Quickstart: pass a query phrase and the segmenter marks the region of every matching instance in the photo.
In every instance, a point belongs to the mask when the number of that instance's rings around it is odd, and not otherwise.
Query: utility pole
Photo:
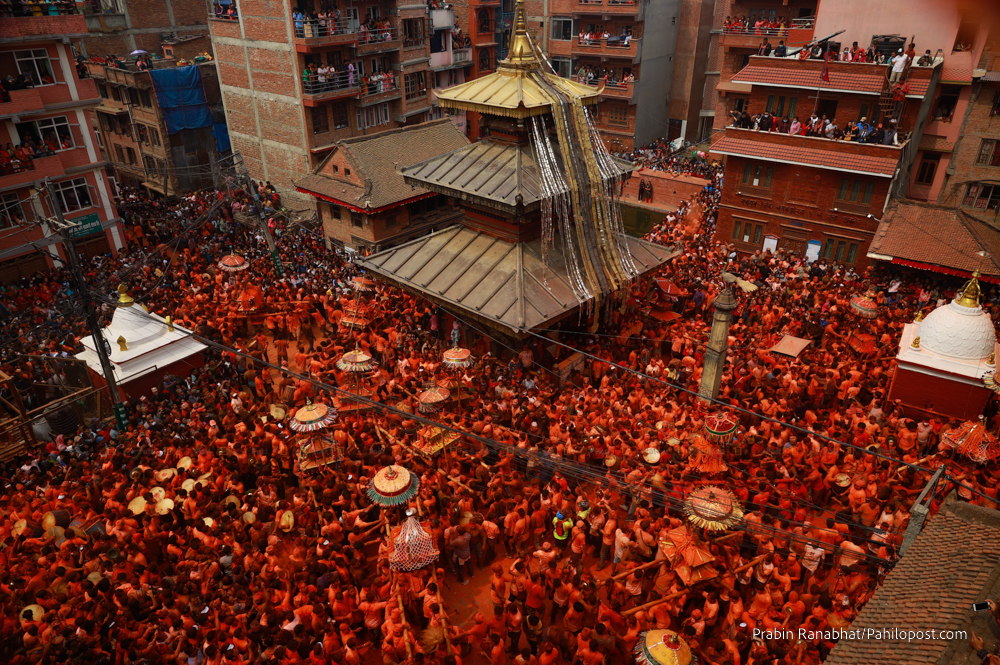
[[[49,200],[56,217],[56,224],[61,235],[64,249],[67,254],[70,268],[79,298],[86,314],[95,349],[99,357],[106,382],[109,389],[118,431],[123,432],[127,431],[127,421],[124,404],[122,403],[109,354],[109,346],[102,333],[97,319],[96,308],[92,302],[83,272],[80,266],[72,232],[77,225],[65,220],[58,196],[49,189],[49,179],[46,177],[45,186],[49,194]]]

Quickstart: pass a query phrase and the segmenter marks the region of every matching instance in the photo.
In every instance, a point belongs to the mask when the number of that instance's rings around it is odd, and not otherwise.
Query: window
[[[351,174],[351,172],[349,168],[345,168],[344,171],[345,176],[350,176]]]
[[[564,78],[572,78],[572,65],[570,59],[566,58],[552,57],[550,61],[557,75]]]
[[[143,89],[139,91],[139,97],[140,103],[143,107],[148,108],[152,108],[152,103],[150,94],[148,90]]]
[[[120,88],[116,85],[111,87],[111,93],[113,101],[121,102],[123,101]]]
[[[391,120],[388,103],[384,103],[366,108],[358,109],[356,113],[357,128],[361,130],[369,128],[388,124]],[[345,168],[345,175],[349,175],[348,170]]]
[[[828,238],[823,248],[822,258],[842,263],[853,264],[857,260],[858,244],[844,239]]]
[[[797,97],[793,97],[789,99],[787,116],[783,116],[791,119],[796,116],[797,106]]]
[[[44,143],[47,150],[54,151],[69,149],[76,147],[70,124],[66,116],[60,116],[35,121],[23,122],[16,125],[18,133],[23,141],[28,136],[37,143]]]
[[[109,96],[106,85],[97,85],[100,96],[104,99],[108,99],[110,97]]]
[[[133,148],[128,147],[126,150],[126,159],[128,164],[133,165],[137,164],[136,154]]]
[[[59,203],[64,213],[70,212],[94,206],[94,199],[91,194],[89,186],[85,178],[77,178],[72,180],[56,183],[50,186],[50,192],[57,197]]]
[[[761,244],[763,236],[763,224],[755,224],[748,221],[744,224],[739,221],[734,220],[733,239],[745,243]]]
[[[477,28],[478,34],[484,34],[494,32],[492,27],[493,23],[490,13],[487,9],[481,9],[477,15]]]
[[[137,139],[139,143],[147,144],[148,145],[150,141],[147,127],[145,125],[136,123],[135,127],[137,132]]]
[[[125,159],[123,146],[119,144],[115,144],[115,155],[118,163],[123,164],[125,163]]]
[[[337,165],[333,165],[332,170],[333,174],[336,175],[339,173],[339,166]]]
[[[848,178],[842,178],[841,185],[837,197],[837,201],[842,201],[865,204],[870,204],[874,191],[874,183],[857,180],[852,180]]]
[[[479,49],[479,70],[482,72],[491,71],[493,68],[493,58],[491,49],[487,48]]]
[[[23,51],[15,51],[14,54],[16,63],[19,73],[30,75],[33,85],[51,85],[55,83],[50,64],[50,58],[46,49],[34,49]]]
[[[148,128],[149,135],[152,146],[161,146],[160,137],[158,130],[153,128]]]
[[[351,211],[351,223],[352,227],[357,228],[363,228],[363,218],[361,214],[356,212]]]
[[[940,153],[924,153],[922,160],[919,166],[916,181],[917,184],[926,185],[932,185],[936,169],[940,160]]]
[[[986,166],[1000,166],[1000,141],[984,139],[981,143],[979,153],[976,162],[977,165]]]
[[[385,216],[384,221],[384,225],[386,229],[393,228],[397,225],[397,215],[395,214]]]
[[[938,99],[936,110],[933,115],[935,119],[946,120],[951,120],[961,92],[961,86],[953,85],[943,85],[941,88],[941,93]]]
[[[963,206],[973,207],[978,209],[993,210],[997,210],[1000,205],[1000,185],[993,185],[981,183],[970,183],[967,187],[966,195],[963,201]]]
[[[424,19],[403,19],[404,41],[404,47],[422,45],[424,41],[423,33],[424,23]]]
[[[336,220],[341,220],[341,207],[333,204],[328,203],[328,209],[330,218]]]
[[[314,134],[321,134],[329,131],[329,120],[327,108],[324,106],[320,106],[311,108],[312,120],[312,128]]]
[[[998,90],[994,97],[993,103],[990,116],[995,116],[1000,115],[1000,90]]]
[[[573,37],[573,20],[569,18],[553,18],[551,22],[551,40],[570,41]]]
[[[349,125],[348,105],[344,102],[340,102],[331,105],[331,110],[333,118],[333,126],[335,130],[347,128]]]
[[[405,96],[406,100],[411,100],[426,96],[427,91],[424,72],[418,72],[413,74],[408,74],[404,76]]]
[[[24,212],[19,197],[16,193],[7,193],[0,196],[0,228],[21,225],[26,221]]]
[[[608,105],[608,119],[607,121],[609,125],[628,126],[628,107],[620,105]]]
[[[747,163],[744,168],[743,179],[743,184],[757,187],[770,188],[773,175],[773,168],[764,166],[759,164]]]

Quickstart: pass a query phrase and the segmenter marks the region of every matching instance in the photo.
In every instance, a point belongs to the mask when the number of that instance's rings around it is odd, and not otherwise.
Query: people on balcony
[[[392,33],[393,27],[387,19],[375,19],[368,13],[365,21],[361,26],[359,32],[359,43],[365,44],[392,41],[394,37]]]
[[[324,64],[316,65],[308,62],[302,73],[303,90],[307,94],[320,94],[336,90],[350,88],[355,86],[355,67],[353,63],[341,64]]]
[[[724,32],[730,34],[779,35],[786,36],[790,24],[786,17],[782,16],[769,19],[762,16],[754,18],[749,18],[744,15],[734,17],[727,16],[724,22]]]
[[[790,120],[786,117],[779,118],[766,111],[753,116],[745,111],[732,111],[730,127],[761,132],[769,132],[834,140],[886,145],[899,145],[898,129],[896,119],[891,119],[874,127],[868,123],[867,117],[863,117],[857,122],[848,122],[844,128],[840,127],[836,119],[814,112],[802,123],[796,115]]]

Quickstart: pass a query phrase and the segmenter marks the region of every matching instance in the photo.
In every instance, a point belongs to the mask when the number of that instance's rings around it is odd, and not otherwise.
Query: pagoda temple
[[[464,211],[461,223],[357,261],[387,281],[419,294],[460,317],[484,323],[514,339],[523,339],[531,329],[547,328],[574,314],[586,320],[598,316],[606,305],[615,305],[633,280],[662,266],[675,254],[670,249],[625,235],[617,201],[632,164],[610,156],[592,123],[591,112],[602,91],[545,71],[544,57],[527,34],[524,1],[517,1],[509,54],[492,74],[436,93],[441,107],[480,113],[484,139],[398,170],[408,184],[446,195]]]

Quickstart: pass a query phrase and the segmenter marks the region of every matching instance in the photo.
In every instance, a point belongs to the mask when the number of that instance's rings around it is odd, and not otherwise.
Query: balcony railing
[[[638,52],[638,46],[639,40],[635,39],[630,36],[619,36],[610,38],[578,37],[572,41],[572,53],[579,55],[601,55],[613,57],[635,57]]]
[[[0,176],[7,176],[30,171],[33,171],[35,167],[33,162],[30,158],[24,160],[18,159],[14,159],[4,162],[0,162]]]
[[[368,45],[381,43],[398,41],[400,38],[399,28],[395,27],[372,29],[370,30],[362,25],[359,31],[359,45]]]
[[[389,74],[367,76],[363,82],[361,92],[362,97],[367,97],[397,91],[399,90],[398,79],[394,76]]]
[[[791,29],[810,29],[815,27],[815,22],[816,16],[811,16],[813,17],[808,17],[792,19],[791,24]]]
[[[303,78],[303,90],[305,94],[314,95],[321,95],[343,91],[356,90],[361,84],[361,79],[356,75],[349,72],[326,73],[322,78],[317,74],[313,74]]]
[[[123,13],[123,9],[119,0],[89,0],[83,7],[84,14],[119,14]]]
[[[736,35],[768,37],[786,37],[788,32],[788,27],[766,28],[756,28],[752,26],[731,25],[723,28],[723,34],[728,35]]]
[[[234,2],[229,5],[220,5],[216,7],[214,12],[209,14],[209,18],[211,19],[227,21],[239,21],[239,14],[235,2]]]
[[[8,18],[19,17],[28,17],[78,15],[83,13],[75,2],[62,2],[44,2],[36,4],[30,4],[26,2],[22,2],[17,4],[4,4],[4,16]]]
[[[297,38],[306,39],[334,37],[344,35],[355,35],[358,31],[356,24],[350,21],[342,19],[338,20],[330,18],[324,19],[308,19],[299,24],[299,22],[295,22],[295,34]]]
[[[453,64],[457,64],[467,62],[471,62],[470,49],[466,48],[452,50],[452,60]]]

